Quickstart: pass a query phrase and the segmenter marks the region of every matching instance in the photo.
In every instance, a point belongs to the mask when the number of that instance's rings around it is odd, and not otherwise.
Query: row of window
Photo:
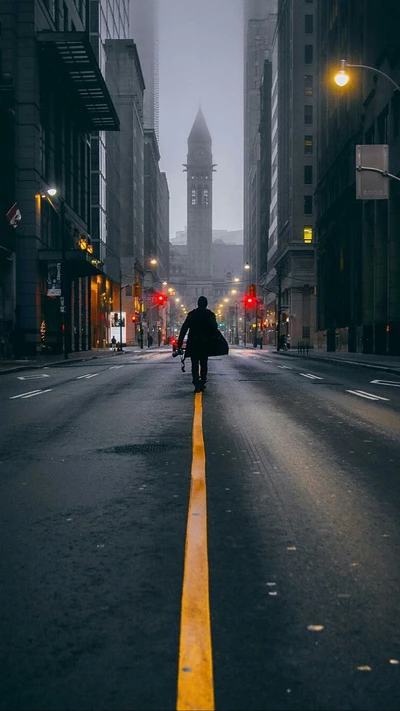
[[[314,79],[313,75],[304,75],[304,96],[313,96],[314,83]],[[304,48],[304,63],[310,65],[314,63],[314,48],[312,44],[306,44]],[[305,34],[314,34],[314,16],[309,14],[305,14],[304,26]],[[304,105],[304,125],[313,125],[313,104]],[[304,135],[304,155],[313,155],[313,139],[312,135]],[[313,166],[308,164],[304,166],[304,185],[312,185],[313,181]],[[312,215],[313,211],[313,197],[310,195],[304,195],[304,215]],[[303,242],[307,244],[312,243],[313,239],[313,228],[309,225],[305,225],[303,229]]]
[[[201,186],[198,186],[197,191],[195,187],[191,189],[191,206],[201,205],[208,206],[209,204],[209,189],[206,187],[202,188]]]
[[[304,96],[313,96],[314,80],[313,75],[304,75]],[[312,44],[306,44],[304,47],[304,63],[307,65],[312,65],[314,61],[314,49]],[[304,125],[313,125],[313,104],[304,105]],[[304,215],[313,215],[313,197],[310,195],[304,195],[304,205],[303,209]],[[304,155],[313,155],[313,135],[304,135]],[[304,166],[304,185],[312,185],[313,179],[313,166],[308,164]],[[305,225],[303,229],[303,243],[310,244],[313,240],[313,229],[311,225]],[[313,15],[306,14],[305,17],[305,34],[313,34],[314,30],[314,19]],[[312,0],[306,0],[306,2],[312,2]]]

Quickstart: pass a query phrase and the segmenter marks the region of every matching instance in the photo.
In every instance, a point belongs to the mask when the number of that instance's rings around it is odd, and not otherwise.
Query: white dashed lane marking
[[[388,386],[393,387],[400,387],[400,382],[398,381],[375,380],[374,380],[369,382],[371,382],[371,384],[375,384]]]
[[[38,374],[37,374],[26,376],[18,376],[16,377],[20,380],[29,380],[36,379],[47,378],[50,376],[49,375],[42,373]]]
[[[42,394],[53,391],[51,390],[53,389],[48,389],[44,390],[39,390],[31,391],[14,396],[13,396],[8,399],[26,399]]]
[[[78,376],[77,379],[88,379],[94,377],[95,377],[99,374],[97,373],[93,373],[95,374],[89,374]]]
[[[306,377],[312,379],[317,379],[322,380],[323,378],[319,376],[314,375],[309,373],[299,373],[301,376]]]
[[[346,390],[346,392],[356,395],[363,398],[375,401],[389,401],[389,398],[382,397],[366,392],[359,390]]]

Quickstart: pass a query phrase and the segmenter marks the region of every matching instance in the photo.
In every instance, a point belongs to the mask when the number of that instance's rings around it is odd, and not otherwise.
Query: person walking
[[[182,349],[184,338],[189,330],[185,352],[185,358],[191,357],[192,381],[195,387],[195,392],[202,392],[205,388],[207,380],[209,348],[211,340],[216,334],[218,330],[218,326],[215,314],[207,308],[208,302],[206,296],[199,296],[197,304],[197,308],[189,312],[180,330],[178,341],[178,349]]]
[[[113,335],[111,340],[111,344],[112,350],[115,354],[116,351],[116,339],[114,335]]]

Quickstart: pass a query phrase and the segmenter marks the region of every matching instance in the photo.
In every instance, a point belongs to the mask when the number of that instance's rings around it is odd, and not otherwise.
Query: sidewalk
[[[65,365],[71,362],[88,361],[105,356],[109,356],[113,354],[111,348],[95,349],[69,353],[67,360],[61,354],[53,356],[39,354],[34,358],[27,358],[16,360],[0,360],[0,375],[15,372],[36,368],[42,368],[57,365]],[[128,346],[121,352],[116,352],[115,356],[122,356],[126,353],[132,354],[141,352],[141,348]]]
[[[296,349],[290,349],[287,351],[277,351],[275,347],[271,347],[265,346],[264,349],[275,355],[285,357],[291,357],[310,360],[323,360],[328,362],[372,368],[400,375],[400,357],[396,356],[376,355],[372,354],[352,353],[342,351],[334,352],[319,351],[309,350],[309,354],[298,353]]]

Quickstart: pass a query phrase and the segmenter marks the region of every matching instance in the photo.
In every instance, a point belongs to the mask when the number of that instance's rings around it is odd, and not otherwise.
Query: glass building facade
[[[117,279],[117,274],[119,246],[119,237],[118,216],[119,212],[118,189],[118,155],[115,135],[100,131],[91,135],[91,233],[92,241],[98,251],[97,257],[104,263],[106,273],[113,279]],[[105,78],[106,57],[105,42],[110,39],[126,39],[129,35],[129,0],[90,0],[89,11],[89,25],[90,41],[102,73]],[[108,86],[111,92],[113,87]]]

